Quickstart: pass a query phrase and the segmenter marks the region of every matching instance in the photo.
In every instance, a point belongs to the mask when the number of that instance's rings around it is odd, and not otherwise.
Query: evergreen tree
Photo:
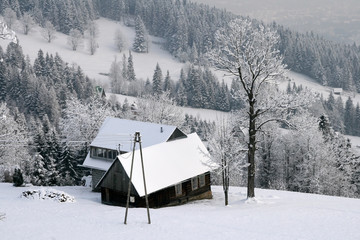
[[[186,89],[185,89],[183,81],[180,80],[178,84],[177,90],[176,101],[178,105],[183,106],[187,106],[187,96]]]
[[[61,179],[60,181],[61,185],[76,185],[79,181],[79,176],[77,170],[77,162],[75,156],[66,144],[63,144],[62,148],[62,152],[59,159],[59,171],[61,175]]]
[[[13,185],[17,187],[22,186],[24,182],[22,171],[20,169],[16,168],[13,175]]]
[[[355,111],[352,99],[349,97],[346,102],[345,106],[344,119],[344,126],[345,134],[351,135],[353,134],[354,126],[354,121]]]
[[[133,45],[133,50],[136,52],[143,53],[147,53],[149,49],[148,48],[148,34],[146,30],[145,26],[140,16],[137,16],[135,20],[135,39]]]
[[[167,91],[171,93],[173,92],[174,84],[170,76],[169,72],[168,70],[164,81],[164,88],[163,88],[165,92]],[[172,97],[172,93],[170,96]]]
[[[156,68],[155,68],[153,77],[152,82],[152,89],[153,94],[158,95],[160,95],[162,92],[163,77],[161,69],[158,63],[157,62]]]
[[[122,63],[122,75],[123,79],[128,79],[128,70],[127,61],[125,53],[123,54]]]
[[[129,53],[129,54],[127,66],[127,80],[131,82],[136,80],[135,72],[134,67],[132,55],[130,50]]]
[[[359,136],[360,136],[360,106],[358,102],[355,109],[354,124],[354,135]]]

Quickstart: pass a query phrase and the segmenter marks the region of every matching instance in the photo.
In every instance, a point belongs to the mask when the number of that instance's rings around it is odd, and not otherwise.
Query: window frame
[[[199,187],[199,183],[197,175],[196,177],[191,178],[191,188],[193,191],[198,189]]]
[[[182,191],[182,183],[178,183],[180,184],[177,184],[174,186],[175,190],[175,196],[181,196],[183,194]]]
[[[206,179],[205,174],[203,174],[199,176],[199,186],[200,188],[205,186],[206,184]]]
[[[118,153],[117,150],[108,149],[104,148],[95,147],[91,147],[90,150],[90,157],[100,159],[113,160],[117,157]]]

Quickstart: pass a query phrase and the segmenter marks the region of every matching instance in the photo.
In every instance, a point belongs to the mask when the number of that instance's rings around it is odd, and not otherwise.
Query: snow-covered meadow
[[[300,239],[333,240],[340,239],[353,240],[360,239],[360,200],[281,191],[256,189],[257,201],[250,202],[246,201],[246,189],[234,187],[230,188],[230,206],[224,207],[222,188],[217,186],[212,187],[214,198],[210,200],[202,200],[179,206],[150,210],[152,224],[147,223],[146,209],[129,209],[128,224],[124,225],[125,208],[103,205],[100,201],[100,193],[91,192],[90,188],[84,187],[52,187],[75,197],[75,202],[62,203],[51,200],[28,199],[20,197],[22,192],[36,187],[21,187],[15,188],[11,184],[0,183],[0,213],[6,213],[5,219],[0,221],[0,235],[2,240],[25,239],[29,240],[56,239],[197,239],[274,239],[279,240]]]

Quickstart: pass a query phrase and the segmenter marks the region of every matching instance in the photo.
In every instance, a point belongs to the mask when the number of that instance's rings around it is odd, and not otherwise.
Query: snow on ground
[[[203,109],[187,107],[183,107],[177,106],[177,108],[180,108],[185,117],[185,114],[191,115],[198,118],[199,119],[214,122],[220,121],[223,118],[229,115],[229,113],[215,110],[207,109]],[[117,100],[122,104],[124,103],[125,99],[127,99],[127,100],[130,105],[137,102],[137,98],[135,97],[118,94],[115,94],[107,93],[107,97],[109,98],[113,95],[115,95]]]
[[[353,240],[360,239],[360,200],[271,190],[256,189],[257,201],[246,201],[246,192],[244,188],[231,187],[230,192],[230,206],[224,207],[221,187],[212,187],[214,199],[198,201],[180,206],[157,209],[150,209],[151,225],[147,224],[146,210],[142,208],[129,210],[127,226],[123,224],[125,208],[100,204],[100,193],[91,192],[90,188],[84,187],[54,187],[75,197],[75,203],[62,203],[51,201],[20,198],[21,192],[29,188],[15,188],[10,184],[0,183],[0,213],[6,213],[6,218],[0,221],[0,232],[2,240],[25,239],[29,240],[56,239],[83,239],[92,240],[121,238],[122,239],[253,239],[281,240],[298,239],[334,240],[341,239]]]
[[[118,61],[121,61],[124,52],[128,58],[128,50],[131,49],[135,33],[134,29],[126,26],[118,22],[102,18],[96,21],[99,28],[99,36],[98,41],[99,47],[96,52],[95,55],[91,56],[86,44],[79,51],[73,51],[67,43],[67,35],[57,32],[56,39],[49,43],[41,36],[41,27],[36,27],[29,35],[25,35],[19,30],[15,30],[25,55],[29,55],[32,63],[37,56],[39,49],[42,49],[44,53],[48,52],[54,54],[58,52],[63,60],[71,64],[78,64],[88,76],[108,88],[109,84],[108,77],[102,74],[108,73],[112,62],[116,57]],[[147,77],[152,78],[157,62],[159,64],[165,76],[167,69],[174,80],[178,78],[183,64],[174,59],[171,54],[161,48],[160,43],[164,40],[150,36],[149,54],[132,52],[135,72],[137,77],[146,80]],[[124,36],[126,37],[127,47],[122,53],[118,52],[115,46],[114,37],[117,29],[120,29]],[[0,41],[0,45],[5,49],[9,41]]]

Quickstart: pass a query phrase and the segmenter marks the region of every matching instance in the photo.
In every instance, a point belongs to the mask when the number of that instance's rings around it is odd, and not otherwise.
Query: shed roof
[[[145,173],[147,192],[149,194],[168,187],[182,182],[196,176],[207,172],[211,170],[209,153],[197,134],[193,133],[186,138],[178,139],[174,141],[166,142],[148,147],[142,149]],[[136,149],[134,157],[134,163],[132,179],[132,183],[140,197],[145,196],[141,163],[140,151]],[[118,156],[118,158],[114,161],[120,161],[128,176],[130,176],[131,160],[132,153],[130,152]],[[102,181],[101,180],[97,186],[101,185]],[[109,171],[104,176],[105,179]]]

